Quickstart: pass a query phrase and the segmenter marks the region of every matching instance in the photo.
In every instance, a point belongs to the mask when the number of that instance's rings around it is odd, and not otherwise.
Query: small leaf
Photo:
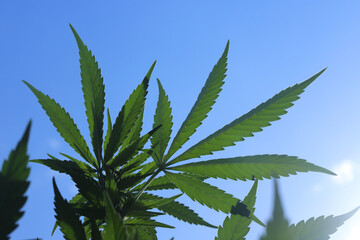
[[[18,226],[17,221],[23,216],[24,212],[20,211],[27,199],[25,193],[29,186],[29,181],[27,181],[30,171],[31,170],[27,167],[29,158],[27,154],[27,148],[31,124],[30,120],[22,137],[18,143],[15,149],[10,152],[8,159],[3,162],[2,168],[0,174],[0,220],[0,239],[8,240],[11,232],[15,230]]]
[[[150,138],[161,126],[158,126],[140,138],[139,138],[124,149],[123,150],[119,152],[119,154],[109,161],[108,162],[108,166],[111,168],[115,169],[118,167],[123,165],[128,162],[131,158],[137,154],[139,150],[142,150],[144,146],[148,141]]]
[[[99,67],[94,55],[83,42],[70,23],[70,27],[75,37],[79,50],[80,59],[81,77],[82,89],[84,97],[84,101],[86,109],[87,120],[89,125],[91,140],[96,158],[97,158],[99,162],[102,157],[103,126],[104,113],[105,93],[103,79],[101,75],[101,70]]]
[[[64,234],[64,238],[68,240],[86,240],[86,236],[81,222],[78,216],[75,211],[71,206],[61,195],[57,186],[54,177],[53,179],[53,185],[55,196],[55,202],[54,200],[56,216],[55,216],[62,232]]]
[[[252,221],[250,217],[254,213],[255,209],[254,207],[256,199],[256,193],[258,184],[258,180],[255,180],[253,186],[247,196],[245,197],[243,202],[238,202],[236,206],[232,209],[232,213],[230,217],[226,217],[224,221],[222,226],[219,226],[218,230],[218,234],[215,240],[244,240],[246,236],[250,229],[249,226]]]
[[[202,123],[202,122],[207,116],[215,102],[221,90],[226,74],[227,61],[227,57],[229,46],[229,40],[226,45],[225,49],[221,57],[213,68],[207,79],[205,84],[200,93],[194,105],[185,120],[182,124],[173,141],[171,145],[165,158],[165,161],[169,159],[183,144],[189,140],[190,136],[194,134],[196,130]]]
[[[96,161],[91,154],[89,149],[83,137],[75,124],[73,119],[70,116],[56,101],[52,99],[47,95],[45,95],[27,82],[23,81],[30,89],[34,93],[42,107],[46,112],[54,126],[67,143],[88,162],[95,167],[98,166]]]
[[[203,205],[205,205],[217,211],[220,210],[225,213],[229,213],[231,211],[231,207],[236,204],[238,200],[231,195],[224,192],[224,191],[217,188],[209,184],[195,178],[188,176],[166,172],[166,176],[183,192],[187,195],[193,200],[198,202]]]
[[[258,106],[244,115],[236,119],[215,132],[191,147],[183,153],[168,163],[169,165],[189,159],[211,154],[215,151],[224,150],[224,147],[233,146],[234,142],[243,141],[245,137],[249,137],[253,136],[253,133],[262,131],[262,128],[271,125],[270,122],[279,120],[281,115],[283,115],[287,113],[286,109],[293,106],[293,102],[299,99],[299,95],[303,92],[305,88],[309,85],[326,70],[324,69],[307,80],[299,84],[297,84],[282,91],[267,101]]]
[[[148,219],[133,218],[131,219],[127,219],[125,222],[126,225],[137,226],[155,227],[171,228],[175,228],[174,227],[163,223],[158,222],[154,220]]]
[[[152,136],[151,141],[153,146],[153,150],[158,162],[163,162],[163,156],[168,144],[170,139],[171,129],[173,125],[171,112],[172,110],[170,106],[170,102],[163,88],[159,79],[157,79],[159,91],[159,95],[157,105],[156,112],[154,116],[154,121],[153,128],[161,125],[162,127]]]
[[[176,201],[172,201],[172,202],[167,203],[156,208],[180,220],[187,222],[191,224],[201,225],[213,228],[217,228],[217,227],[209,223],[204,220],[196,213],[193,210],[181,203]]]
[[[187,172],[208,177],[221,178],[225,179],[229,178],[235,180],[239,179],[242,180],[250,180],[254,178],[261,180],[264,178],[272,178],[270,177],[279,178],[281,175],[286,177],[290,174],[296,175],[297,172],[306,172],[310,171],[319,172],[335,175],[333,172],[293,156],[281,155],[255,155],[253,156],[248,156],[204,161],[186,164],[170,168],[169,169]]]
[[[155,61],[150,68],[144,79],[132,93],[127,100],[118,115],[113,126],[109,140],[109,142],[106,147],[105,152],[104,161],[106,162],[110,160],[119,148],[130,132],[134,126],[139,116],[143,110],[146,97],[149,80],[152,72],[155,66]]]
[[[179,194],[172,197],[166,198],[165,198],[155,195],[148,193],[143,193],[140,197],[138,201],[140,201],[145,207],[152,208],[158,208],[173,201],[182,195],[183,194]]]
[[[129,238],[124,222],[122,218],[119,213],[115,210],[114,206],[107,192],[103,193],[106,212],[106,223],[104,227],[104,231],[102,235],[104,239],[109,240],[128,240]]]

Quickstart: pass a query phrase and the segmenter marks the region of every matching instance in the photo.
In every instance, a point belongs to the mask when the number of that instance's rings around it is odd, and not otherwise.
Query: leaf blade
[[[297,84],[282,91],[271,98],[245,114],[231,122],[191,147],[180,155],[168,163],[169,165],[189,159],[211,154],[216,151],[222,150],[226,147],[235,145],[234,142],[243,141],[245,137],[251,137],[256,132],[262,131],[262,128],[271,125],[270,122],[281,119],[278,117],[286,113],[286,109],[292,106],[294,101],[296,101],[307,86],[309,85],[327,69],[323,69],[323,70],[299,84]]]
[[[50,119],[54,126],[66,142],[78,153],[88,162],[95,167],[98,167],[97,163],[94,158],[91,154],[85,140],[81,134],[74,121],[66,111],[56,101],[35,88],[32,85],[25,81],[23,81],[29,88],[34,94],[37,98],[40,104]]]
[[[17,221],[22,217],[25,212],[20,210],[24,205],[27,199],[25,193],[29,186],[29,181],[27,181],[30,173],[30,169],[28,165],[29,156],[27,154],[27,148],[31,126],[31,122],[30,120],[22,136],[14,150],[10,152],[8,159],[3,162],[1,171],[0,172],[0,190],[1,194],[0,201],[0,239],[9,239],[9,234],[18,227]]]
[[[81,79],[84,101],[91,139],[92,144],[95,155],[99,162],[102,156],[103,128],[105,96],[105,88],[101,74],[101,70],[98,65],[98,63],[95,59],[95,57],[85,44],[83,42],[71,24],[70,23],[70,27],[74,35],[79,49],[80,61],[81,75]]]
[[[183,192],[187,195],[193,200],[198,202],[203,205],[205,205],[217,211],[221,211],[228,214],[231,210],[231,206],[235,205],[238,200],[231,195],[226,193],[223,191],[213,186],[195,178],[192,178],[188,176],[172,173],[166,171],[166,176]]]
[[[256,199],[256,194],[258,183],[256,179],[250,191],[246,197],[245,197],[243,202],[241,202],[249,212],[248,217],[232,213],[230,217],[226,217],[224,221],[222,226],[219,226],[218,230],[218,234],[215,240],[245,240],[245,237],[250,230],[249,226],[252,221],[249,216],[254,214],[255,209],[254,207]]]
[[[286,177],[290,174],[296,175],[299,172],[305,172],[309,171],[320,172],[335,175],[333,172],[308,162],[306,160],[300,159],[294,156],[280,155],[272,155],[267,154],[263,155],[259,155],[239,157],[212,160],[196,162],[169,168],[169,169],[181,171],[199,175],[208,177],[228,179],[227,178],[235,180],[239,179],[244,181],[253,179],[254,178],[261,180],[264,178],[279,178],[281,175]]]
[[[148,72],[143,80],[132,93],[127,100],[123,106],[116,119],[111,132],[107,146],[106,145],[104,160],[106,162],[110,160],[119,148],[130,132],[134,126],[136,122],[144,107],[148,87],[150,78],[151,75],[156,63],[156,60],[150,68]]]
[[[54,202],[57,222],[63,234],[65,239],[70,240],[86,240],[86,237],[84,229],[78,215],[71,206],[61,195],[57,186],[54,177],[53,180],[53,185],[55,196],[55,200]]]
[[[186,142],[187,142],[191,135],[193,135],[198,127],[202,124],[202,122],[207,116],[215,102],[218,96],[222,89],[221,88],[224,83],[224,81],[226,74],[227,61],[227,57],[229,46],[229,42],[228,40],[224,51],[217,63],[213,68],[207,79],[205,84],[200,93],[196,101],[188,115],[182,124],[179,130],[174,138],[166,155],[165,160],[166,161]]]
[[[163,162],[163,156],[168,144],[172,130],[171,130],[173,125],[172,121],[172,117],[170,103],[168,96],[165,91],[159,79],[157,79],[158,86],[159,90],[159,95],[156,110],[154,117],[153,129],[154,128],[161,125],[162,127],[151,137],[151,142],[153,146],[153,150],[158,162]]]

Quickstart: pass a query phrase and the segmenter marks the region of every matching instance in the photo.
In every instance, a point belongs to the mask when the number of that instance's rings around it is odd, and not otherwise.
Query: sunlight
[[[347,240],[359,240],[360,238],[360,230],[358,224],[353,224],[351,227],[349,232],[346,238],[344,239]]]
[[[353,181],[354,177],[354,169],[355,167],[352,161],[350,160],[344,160],[344,161],[339,164],[340,165],[335,166],[334,171],[334,172],[338,175],[333,178],[335,182],[339,183],[340,184],[344,184]]]

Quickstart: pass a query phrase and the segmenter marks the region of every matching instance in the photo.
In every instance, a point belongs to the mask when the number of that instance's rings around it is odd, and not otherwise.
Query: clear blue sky
[[[5,159],[20,137],[29,119],[33,120],[29,149],[30,158],[46,158],[46,153],[57,155],[58,151],[76,155],[60,137],[33,95],[21,81],[25,80],[57,100],[71,115],[89,141],[81,89],[77,46],[67,23],[72,24],[99,61],[106,84],[106,104],[114,118],[127,97],[142,79],[152,62],[158,60],[150,85],[145,115],[145,131],[150,130],[158,94],[155,78],[160,78],[173,106],[174,130],[178,129],[190,109],[213,66],[221,55],[227,40],[230,40],[228,76],[220,96],[211,113],[185,148],[196,142],[289,86],[304,80],[327,66],[328,70],[315,82],[306,91],[286,115],[262,132],[222,152],[215,154],[212,158],[272,153],[295,155],[339,173],[338,178],[318,173],[301,174],[280,180],[282,195],[287,215],[292,223],[315,216],[346,213],[360,204],[360,126],[360,67],[360,1],[309,1],[139,1],[12,1],[2,0],[0,4],[0,109],[1,113],[0,164]],[[54,221],[52,179],[54,175],[64,196],[71,198],[76,192],[74,186],[67,176],[56,174],[44,166],[30,164],[31,170],[28,200],[24,208],[26,212],[12,238],[16,240],[37,237],[49,239]],[[162,217],[163,221],[176,226],[176,230],[158,229],[159,239],[213,239],[216,234],[216,230],[190,225],[169,217]],[[272,207],[272,180],[260,181],[256,215],[265,222],[270,218]],[[349,240],[360,239],[359,225],[360,213],[358,213],[334,235],[331,240]],[[251,182],[213,180],[209,181],[242,199],[250,188]],[[225,216],[191,201],[185,196],[179,200],[193,208],[209,222],[220,226]],[[261,227],[254,225],[247,239],[256,240],[262,232]],[[62,239],[60,231],[51,239]]]

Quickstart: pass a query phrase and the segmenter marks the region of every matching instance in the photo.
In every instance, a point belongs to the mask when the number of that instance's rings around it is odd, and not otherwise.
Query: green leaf
[[[139,138],[121,151],[120,150],[119,154],[109,161],[108,160],[108,165],[109,167],[114,169],[128,162],[131,158],[137,154],[139,150],[142,150],[144,146],[148,141],[150,138],[161,126],[158,126],[140,138]]]
[[[133,172],[142,168],[141,164],[145,162],[149,157],[148,153],[144,152],[142,152],[128,161],[122,168],[121,166],[120,172],[121,172],[126,175],[129,174],[133,173]]]
[[[187,222],[191,224],[201,225],[213,228],[217,228],[217,227],[209,223],[204,220],[196,213],[193,210],[181,203],[176,201],[173,201],[166,204],[157,207],[159,210],[164,212],[180,220]]]
[[[254,213],[255,209],[254,207],[256,199],[256,193],[258,184],[258,180],[255,180],[253,186],[247,196],[245,197],[243,202],[238,202],[235,208],[234,208],[230,217],[226,217],[224,221],[222,226],[219,226],[218,230],[218,234],[215,240],[244,240],[246,236],[250,229],[250,224],[252,221],[250,217]],[[246,214],[243,214],[245,210]],[[239,207],[242,206],[242,208]]]
[[[274,180],[275,190],[275,197],[273,215],[272,219],[268,222],[265,235],[261,236],[261,240],[281,240],[279,239],[295,240],[292,233],[289,229],[289,223],[287,219],[285,218],[284,213],[279,194],[277,182],[275,181]]]
[[[67,143],[88,162],[95,167],[98,166],[96,161],[90,152],[85,140],[78,129],[73,120],[70,116],[55,100],[44,94],[25,81],[23,81],[30,89],[34,93],[42,107],[46,112],[54,126]]]
[[[289,229],[293,236],[293,240],[300,240],[304,239],[309,240],[328,240],[330,237],[330,235],[336,232],[338,227],[344,224],[344,222],[354,215],[360,207],[358,207],[353,210],[345,214],[338,216],[330,216],[326,217],[322,216],[317,218],[309,218],[306,222],[302,221],[296,224],[290,225]]]
[[[103,239],[100,232],[98,227],[95,221],[93,220],[90,221],[91,236],[91,240],[103,240]]]
[[[107,192],[103,193],[106,211],[106,223],[104,227],[104,231],[102,235],[104,239],[109,240],[125,240],[129,239],[129,237],[123,220],[119,213],[115,210],[114,206]]]
[[[142,108],[142,110],[139,115],[139,116],[136,121],[135,124],[131,130],[127,137],[123,142],[122,144],[122,148],[124,148],[126,147],[134,141],[139,138],[140,138],[140,134],[142,130],[143,122],[144,108]]]
[[[90,166],[92,165],[89,165],[86,163],[72,157],[66,154],[60,152],[59,154],[60,154],[65,157],[72,161],[74,161],[85,173],[94,177],[96,177],[97,176],[95,172],[97,171]]]
[[[137,226],[155,227],[171,228],[175,228],[174,227],[163,223],[161,223],[151,219],[143,219],[137,218],[133,218],[131,219],[127,219],[125,222],[126,225]]]
[[[161,176],[154,179],[152,181],[148,186],[146,189],[146,190],[151,191],[156,190],[175,189],[178,187],[165,175],[163,176]],[[182,173],[179,175],[184,175],[201,180],[202,181],[206,179],[207,177],[200,176],[192,174],[186,173]],[[144,185],[145,184],[142,184],[137,186],[132,190],[135,191],[140,190]]]
[[[280,155],[256,155],[252,156],[248,156],[204,161],[186,164],[170,168],[168,169],[176,170],[201,175],[206,177],[221,178],[225,179],[229,178],[234,180],[238,179],[243,180],[250,180],[254,178],[262,180],[264,178],[272,178],[270,177],[278,178],[281,176],[289,176],[289,174],[296,175],[297,172],[306,172],[310,171],[319,172],[335,175],[337,175],[330,171],[301,159],[294,156]]]
[[[84,101],[86,109],[87,120],[89,125],[91,140],[96,158],[97,158],[99,162],[102,157],[103,125],[104,114],[105,94],[103,79],[101,75],[101,70],[98,65],[98,63],[95,59],[95,57],[85,44],[83,42],[70,23],[70,27],[75,37],[79,50],[80,59],[81,77],[82,88],[84,97]]]
[[[136,226],[128,226],[129,233],[130,232],[132,232],[130,240],[157,240],[156,232],[155,228],[150,227]]]
[[[29,158],[27,154],[27,148],[31,124],[30,120],[22,137],[14,150],[12,150],[7,160],[4,161],[2,167],[0,174],[0,235],[0,239],[9,239],[10,233],[16,229],[18,225],[16,222],[23,216],[24,212],[20,211],[28,198],[24,195],[29,185],[29,181],[27,181],[30,171],[31,170],[27,167]]]
[[[75,211],[72,207],[61,195],[57,186],[54,177],[53,179],[53,185],[55,196],[55,200],[54,202],[56,215],[55,216],[62,232],[64,234],[64,238],[68,240],[86,240],[86,236],[81,222],[78,216]]]
[[[229,213],[231,211],[231,207],[236,204],[238,200],[231,195],[224,192],[224,191],[217,188],[213,186],[198,179],[188,176],[166,172],[166,176],[183,192],[187,195],[193,200],[198,202],[203,205],[205,205],[217,211],[220,210],[225,213]]]
[[[140,197],[138,201],[140,201],[145,207],[152,208],[158,208],[173,201],[182,195],[183,194],[179,194],[172,197],[166,198],[165,198],[155,195],[148,193],[143,193]]]
[[[109,109],[108,107],[107,112],[107,130],[104,142],[104,153],[105,151],[105,150],[108,144],[109,140],[112,130],[112,123],[110,114]]]
[[[158,86],[159,90],[159,94],[156,111],[154,118],[153,128],[162,125],[161,129],[154,134],[151,140],[153,147],[154,154],[157,158],[157,162],[162,163],[163,161],[163,156],[168,144],[172,130],[171,129],[173,125],[171,112],[172,110],[170,106],[170,102],[163,88],[159,79],[157,79]]]
[[[143,110],[149,81],[151,74],[155,66],[155,61],[150,68],[144,79],[132,93],[127,100],[118,115],[113,126],[109,140],[109,142],[106,147],[105,152],[104,161],[106,162],[110,160],[119,148],[130,132],[134,126],[139,116]]]
[[[173,141],[171,145],[165,158],[165,162],[179,149],[180,149],[183,144],[188,141],[190,137],[202,123],[202,122],[207,116],[215,102],[221,90],[226,74],[227,61],[227,57],[229,46],[229,40],[226,45],[225,49],[221,57],[213,68],[207,79],[205,84],[200,93],[194,105],[185,120],[182,124]]]
[[[224,150],[224,147],[233,146],[234,142],[243,141],[245,137],[251,137],[256,132],[262,131],[262,128],[271,125],[270,122],[279,120],[281,115],[287,113],[286,109],[292,106],[293,102],[297,100],[306,87],[325,71],[324,69],[307,80],[299,84],[297,84],[282,91],[267,101],[261,104],[244,115],[236,119],[215,132],[191,147],[183,153],[168,163],[169,165],[189,159],[211,154],[215,151]]]
[[[39,160],[31,160],[31,162],[36,162],[44,165],[49,167],[53,170],[70,175],[72,179],[75,183],[77,188],[78,188],[80,193],[86,198],[93,203],[97,205],[101,203],[102,195],[100,187],[91,175],[87,175],[82,168],[78,166],[76,162],[63,160],[45,159],[41,159],[43,160],[37,159]]]

